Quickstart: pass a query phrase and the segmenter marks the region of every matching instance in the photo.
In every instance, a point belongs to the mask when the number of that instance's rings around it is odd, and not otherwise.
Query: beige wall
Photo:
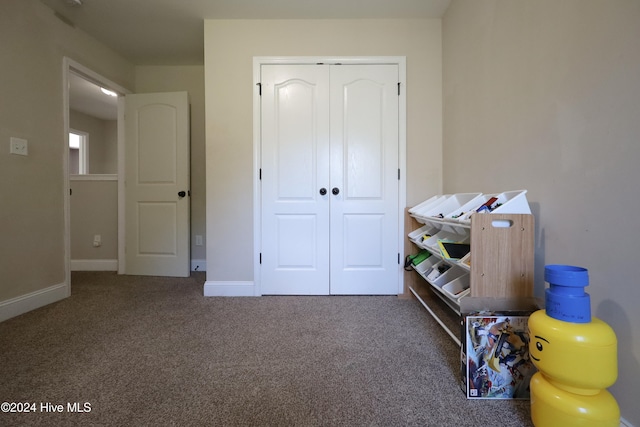
[[[619,344],[619,379],[611,390],[621,407],[623,417],[635,425],[640,425],[640,408],[637,403],[637,386],[640,381],[640,279],[636,270],[639,244],[636,212],[640,211],[640,167],[640,2],[625,0],[511,1],[488,0],[476,1],[454,0],[443,20],[444,142],[444,192],[481,191],[487,193],[511,189],[529,189],[528,198],[536,215],[536,293],[542,297],[544,286],[544,266],[548,264],[570,264],[589,269],[592,314],[610,324],[617,333]]]
[[[70,186],[73,192],[70,198],[70,244],[71,260],[99,259],[104,260],[116,260],[118,256],[117,250],[118,240],[118,204],[117,181],[96,181],[76,180],[72,176]],[[117,121],[111,120],[104,120],[76,111],[70,111],[69,120],[70,128],[88,133],[89,157],[89,174],[117,174]],[[101,235],[102,245],[98,247],[93,247],[93,239],[96,234]]]
[[[69,125],[71,129],[85,132],[89,134],[89,174],[117,174],[117,120],[103,120],[74,110],[70,110],[69,115]]]
[[[191,260],[206,260],[205,246],[195,246],[195,235],[206,236],[205,208],[206,193],[205,172],[205,112],[204,67],[200,65],[193,65],[189,66],[136,66],[136,93],[183,91],[187,91],[189,95],[191,108]]]
[[[70,186],[73,193],[70,199],[71,217],[71,260],[78,260],[117,260],[118,254],[118,219],[117,198],[118,194],[117,181],[98,181],[76,180],[71,179]],[[92,246],[95,234],[101,235],[102,245],[98,247]]]
[[[57,19],[40,1],[4,0],[0,4],[0,100],[0,174],[0,273],[0,302],[68,282],[65,271],[64,208],[64,182],[63,159],[67,154],[64,137],[63,116],[62,57],[67,56],[125,87],[133,87],[135,69],[127,61],[80,31],[72,28]],[[9,154],[8,145],[11,136],[27,139],[29,155],[25,157]]]
[[[441,189],[441,20],[206,20],[205,25],[206,150],[207,172],[207,279],[211,281],[253,281],[253,149],[252,106],[254,89],[252,62],[254,56],[407,56],[407,204],[414,204]]]
[[[118,167],[118,120],[108,120],[104,122],[104,134],[105,144],[102,148],[100,158],[96,159],[96,163],[100,165],[96,172],[89,171],[92,173],[108,174],[117,173]]]

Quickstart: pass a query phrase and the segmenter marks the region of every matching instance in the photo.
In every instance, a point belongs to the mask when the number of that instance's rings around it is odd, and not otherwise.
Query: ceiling
[[[199,65],[204,63],[204,19],[396,19],[409,18],[418,19],[441,18],[452,0],[39,0],[54,11],[63,21],[80,29],[120,54],[135,65]],[[117,100],[101,93],[99,87],[73,74],[70,77],[70,108],[104,120],[115,120],[117,115]]]
[[[342,19],[441,18],[452,0],[41,0],[67,22],[84,31],[123,56],[135,65],[192,65],[204,63],[204,19]]]
[[[103,93],[100,86],[88,81],[72,72],[70,72],[68,77],[69,85],[69,109],[74,110],[102,120],[117,120],[117,98]]]

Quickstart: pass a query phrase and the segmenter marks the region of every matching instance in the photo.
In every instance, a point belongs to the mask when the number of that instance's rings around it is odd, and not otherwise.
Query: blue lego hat
[[[545,310],[547,315],[558,320],[575,323],[587,323],[591,322],[590,298],[589,294],[584,291],[584,288],[589,285],[588,270],[581,267],[562,265],[547,265],[545,268],[545,281],[549,283],[550,287],[545,291]]]

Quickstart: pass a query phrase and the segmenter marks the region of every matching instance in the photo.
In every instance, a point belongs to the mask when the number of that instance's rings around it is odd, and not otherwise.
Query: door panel
[[[376,268],[380,269],[384,268],[384,253],[383,249],[384,241],[383,237],[384,223],[384,215],[360,214],[345,214],[343,217],[343,231],[344,235],[341,240],[344,244],[344,260],[343,267],[346,269],[359,269]]]
[[[324,165],[328,164],[328,91],[329,77],[325,67],[266,65],[262,67],[262,182],[262,294],[329,294],[329,272],[328,268],[329,236],[328,196],[319,194],[320,188],[329,186],[329,171]]]
[[[383,195],[384,164],[383,160],[384,150],[383,120],[384,106],[384,85],[370,79],[359,79],[349,83],[344,83],[341,89],[342,97],[342,144],[343,158],[346,162],[344,169],[344,185],[348,200],[361,199],[381,199]],[[335,135],[339,135],[340,129],[336,129]],[[345,70],[339,68],[334,74]],[[360,65],[356,69],[363,69]]]
[[[179,142],[176,137],[178,124],[178,112],[176,106],[163,104],[142,105],[137,111],[138,145],[138,183],[143,184],[177,183],[176,168],[176,156]]]
[[[398,69],[395,65],[346,65],[331,67],[331,186],[341,191],[331,199],[331,294],[397,294],[398,286],[398,177],[398,97],[397,93]]]
[[[278,269],[300,269],[315,270],[318,257],[316,242],[315,233],[318,228],[317,220],[317,216],[312,214],[306,215],[292,215],[277,215],[277,229],[276,233],[278,237],[277,243],[278,245],[276,255]],[[290,249],[295,247],[295,251]]]
[[[158,230],[165,228],[169,223],[172,228],[177,222],[176,203],[142,202],[137,202],[137,220],[138,228],[137,232],[138,250],[138,254],[142,256],[161,255],[176,256],[178,251],[177,244],[176,233],[172,232],[164,233],[159,233]]]
[[[190,219],[189,184],[189,130],[188,97],[186,92],[127,95],[125,99],[125,131],[126,135],[125,164],[125,179],[126,183],[125,198],[126,245],[125,274],[188,277],[190,273],[190,238],[189,223]],[[185,191],[185,196],[178,195],[179,191]]]

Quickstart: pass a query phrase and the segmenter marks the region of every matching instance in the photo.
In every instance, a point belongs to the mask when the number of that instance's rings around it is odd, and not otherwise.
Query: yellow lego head
[[[598,393],[602,389],[611,386],[617,380],[617,340],[614,332],[605,322],[593,317],[589,323],[574,323],[558,320],[548,316],[543,309],[531,314],[528,324],[530,341],[529,346],[530,357],[536,367],[555,386],[577,394],[590,395]]]

